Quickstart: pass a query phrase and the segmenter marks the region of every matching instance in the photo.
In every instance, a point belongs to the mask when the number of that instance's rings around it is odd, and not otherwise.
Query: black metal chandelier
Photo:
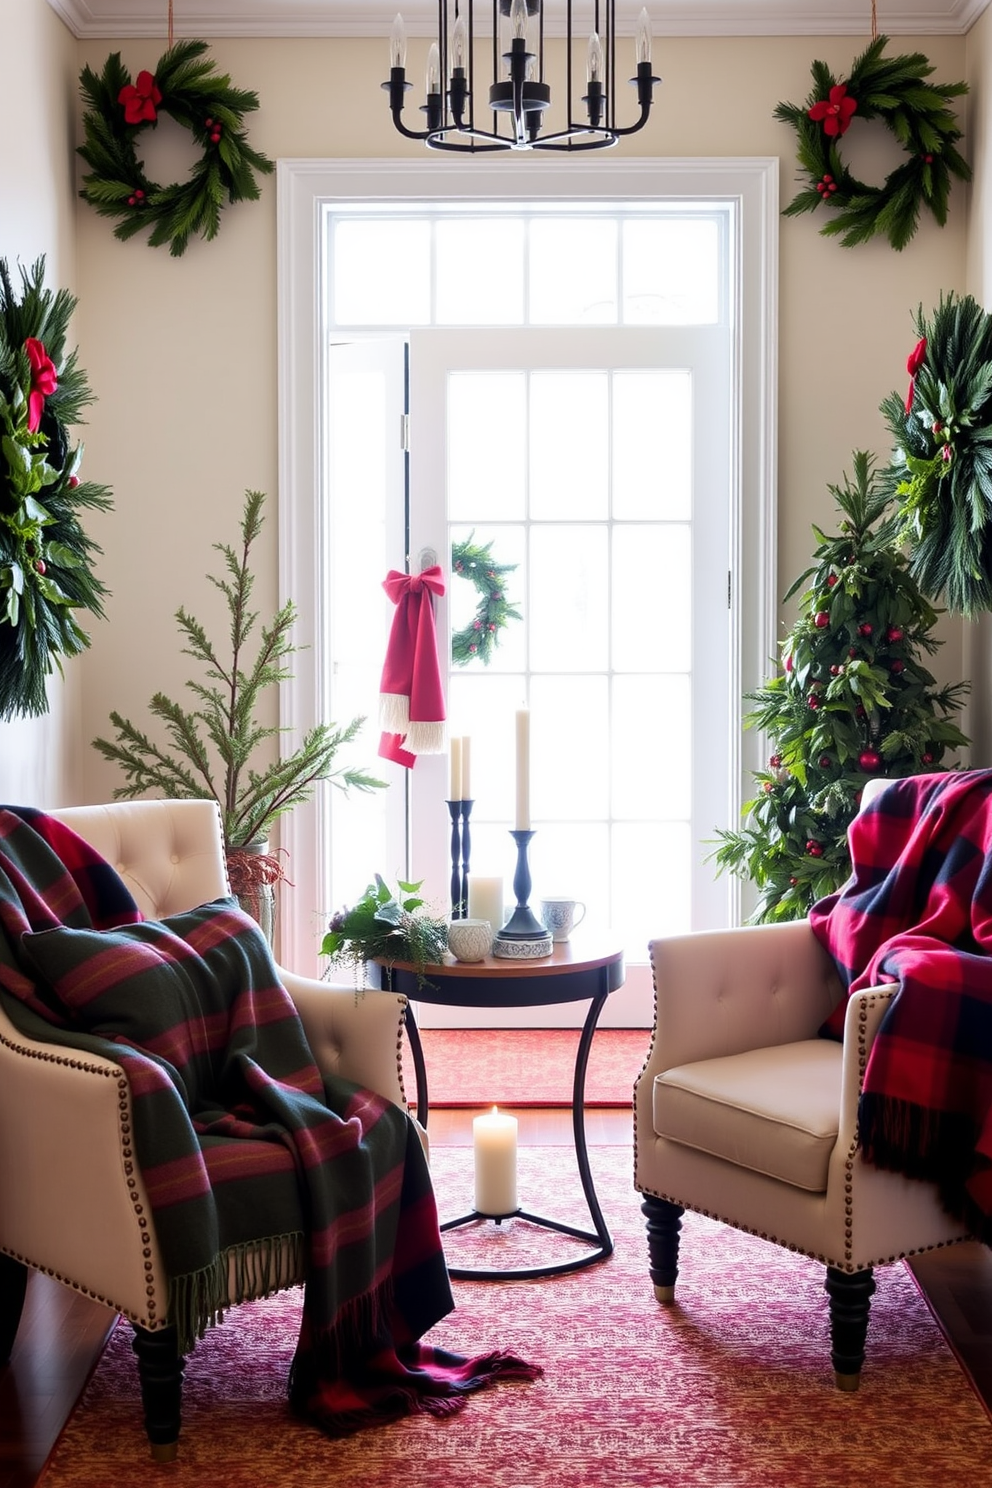
[[[541,125],[551,104],[551,88],[545,77],[544,0],[484,0],[492,12],[492,82],[488,90],[488,109],[492,111],[492,129],[483,128],[476,120],[475,67],[475,0],[438,0],[438,31],[428,55],[424,130],[410,130],[401,119],[406,93],[412,86],[406,79],[406,37],[401,15],[395,16],[390,41],[390,77],[382,86],[387,91],[394,125],[404,137],[423,141],[432,149],[472,152],[504,150],[589,150],[613,146],[621,137],[638,132],[647,122],[658,78],[652,74],[650,25],[646,9],[640,12],[635,43],[636,75],[628,81],[636,88],[640,117],[624,128],[616,123],[616,73],[615,0],[593,0],[575,7],[587,13],[592,27],[586,46],[585,120],[576,120],[573,105],[573,0],[566,0],[565,63],[565,99],[566,127],[540,138]]]

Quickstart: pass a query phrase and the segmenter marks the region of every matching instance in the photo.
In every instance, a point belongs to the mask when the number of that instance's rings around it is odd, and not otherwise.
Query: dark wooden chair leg
[[[876,1288],[871,1267],[851,1274],[829,1266],[826,1273],[825,1287],[828,1294],[831,1335],[831,1355],[837,1387],[846,1391],[857,1391],[860,1381],[860,1373],[864,1359],[871,1300]]]
[[[645,1195],[641,1207],[646,1219],[650,1274],[657,1300],[664,1303],[673,1302],[678,1271],[678,1258],[681,1223],[684,1208],[651,1195]]]
[[[23,1309],[28,1273],[28,1267],[8,1256],[0,1253],[0,1368],[9,1362]]]
[[[176,1329],[171,1327],[151,1332],[135,1327],[132,1347],[137,1357],[145,1424],[153,1461],[170,1462],[176,1459],[181,1423],[181,1399],[185,1360],[179,1353]]]

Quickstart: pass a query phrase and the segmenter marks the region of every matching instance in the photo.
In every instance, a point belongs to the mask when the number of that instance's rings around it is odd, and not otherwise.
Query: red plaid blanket
[[[810,922],[851,992],[894,981],[900,988],[883,1019],[869,1057],[859,1111],[860,1142],[867,1161],[937,1184],[947,1210],[965,1221],[983,1241],[992,1241],[992,770],[913,777],[894,782],[850,824],[849,835],[853,874],[841,890],[812,907]],[[844,1002],[821,1031],[830,1036],[842,1035]]]
[[[449,1414],[466,1394],[501,1376],[532,1378],[540,1371],[498,1351],[472,1360],[436,1350],[418,1341],[453,1305],[425,1156],[407,1112],[349,1081],[320,1075],[259,928],[227,898],[159,922],[144,922],[117,873],[68,828],[40,813],[0,807],[0,999],[25,1033],[102,1052],[124,1067],[131,1090],[136,1148],[169,1278],[169,1317],[179,1330],[182,1352],[224,1311],[230,1273],[271,1263],[274,1279],[287,1245],[305,1256],[304,1319],[289,1386],[292,1405],[334,1435],[415,1411]]]

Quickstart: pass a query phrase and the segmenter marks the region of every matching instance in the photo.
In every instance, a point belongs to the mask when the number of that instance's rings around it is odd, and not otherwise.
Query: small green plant
[[[227,852],[266,840],[275,821],[292,808],[310,799],[318,783],[326,780],[343,789],[371,790],[385,785],[361,769],[333,766],[339,749],[354,739],[365,719],[358,716],[345,726],[319,723],[308,731],[294,753],[254,768],[251,762],[262,750],[268,755],[283,729],[258,722],[256,712],[261,692],[292,675],[284,662],[299,649],[289,640],[297,609],[291,599],[282,606],[268,625],[262,625],[253,661],[245,653],[259,616],[249,608],[254,579],[250,569],[251,549],[261,530],[264,494],[248,490],[242,519],[240,552],[221,542],[213,546],[224,556],[228,578],[206,577],[225,596],[230,614],[230,656],[223,660],[201,624],[181,607],[174,616],[187,643],[182,652],[201,664],[209,680],[186,683],[199,705],[188,711],[159,691],[150,700],[149,711],[163,722],[173,749],[164,748],[115,711],[110,716],[117,733],[116,741],[96,738],[92,746],[123,769],[128,782],[114,791],[114,799],[132,799],[154,790],[169,798],[213,798],[220,804]]]
[[[397,892],[392,891],[381,876],[377,874],[354,906],[344,908],[333,915],[320,949],[333,962],[361,968],[367,961],[378,960],[390,964],[401,961],[413,964],[421,980],[427,965],[439,963],[447,946],[447,921],[419,911],[426,903],[419,895],[423,880],[414,884],[398,881]]]

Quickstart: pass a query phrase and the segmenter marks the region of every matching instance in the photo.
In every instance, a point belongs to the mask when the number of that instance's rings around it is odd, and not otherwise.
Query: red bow
[[[138,73],[135,84],[128,84],[121,89],[118,96],[118,102],[124,105],[126,124],[135,125],[147,121],[155,121],[157,117],[157,106],[162,100],[162,95],[152,74],[145,69]]]
[[[425,588],[432,593],[441,596],[445,591],[442,569],[439,565],[435,565],[414,576],[391,569],[383,583],[383,587],[392,602],[396,605],[404,593],[417,595]]]
[[[54,394],[58,386],[57,372],[54,364],[48,356],[42,342],[36,338],[27,338],[23,346],[31,368],[31,379],[28,403],[28,431],[34,433],[38,430],[43,412],[45,398]]]
[[[920,338],[907,360],[907,371],[910,376],[909,386],[905,403],[905,411],[907,415],[911,412],[915,394],[915,376],[922,366],[925,359],[927,344],[926,338]]]

